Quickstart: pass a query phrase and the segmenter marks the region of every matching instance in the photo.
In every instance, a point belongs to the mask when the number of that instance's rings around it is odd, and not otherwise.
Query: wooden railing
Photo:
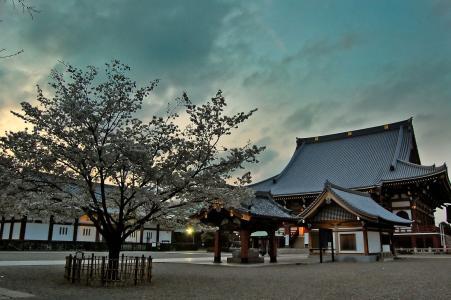
[[[430,248],[396,248],[395,250],[397,254],[451,254],[451,248],[434,248],[428,247]]]
[[[119,259],[110,259],[105,256],[86,256],[82,254],[73,255],[66,256],[65,273],[65,278],[72,283],[83,283],[87,285],[117,286],[130,285],[134,285],[151,282],[152,262],[152,258],[143,256],[139,257],[130,257],[122,255]]]

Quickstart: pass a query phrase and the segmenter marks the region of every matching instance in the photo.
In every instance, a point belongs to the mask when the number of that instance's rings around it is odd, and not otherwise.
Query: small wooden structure
[[[252,200],[251,198],[248,204],[235,208],[227,208],[222,201],[218,201],[210,207],[199,212],[195,217],[205,224],[219,228],[215,233],[214,252],[214,263],[221,263],[221,231],[235,231],[239,232],[240,240],[241,244],[239,256],[240,258],[239,262],[246,263],[258,262],[260,260],[253,260],[249,257],[250,241],[250,237],[253,232],[260,231],[266,231],[268,235],[268,253],[270,258],[270,262],[274,263],[277,262],[277,241],[275,231],[287,223],[296,224],[299,219],[291,214],[291,212],[275,202],[269,193],[257,192]]]
[[[311,228],[310,235],[310,244],[312,249],[319,249],[321,256],[324,248],[332,249],[332,258],[335,253],[338,260],[372,261],[378,258],[393,254],[393,234],[395,225],[409,226],[411,222],[392,213],[375,202],[368,193],[357,192],[326,182],[323,192],[317,198],[301,215],[303,224]]]

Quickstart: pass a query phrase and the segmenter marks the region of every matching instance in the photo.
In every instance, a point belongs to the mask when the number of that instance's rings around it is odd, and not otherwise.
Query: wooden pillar
[[[159,243],[160,237],[160,226],[161,225],[157,224],[156,231],[156,246],[158,250],[160,247],[160,241]]]
[[[55,224],[54,220],[54,216],[52,215],[51,215],[49,220],[48,237],[48,242],[51,242],[53,238],[54,222]]]
[[[241,252],[240,254],[241,259],[241,263],[248,263],[249,244],[249,237],[250,235],[248,230],[243,229],[241,230],[240,231]]]
[[[318,234],[319,247],[320,257],[320,263],[323,263],[323,249],[322,245],[323,247],[322,238],[322,229],[319,229]]]
[[[268,232],[269,240],[269,248],[268,252],[270,259],[270,263],[276,263],[277,261],[277,240],[275,235],[275,231],[270,231]]]
[[[367,228],[365,227],[363,227],[363,232],[364,248],[364,254],[367,255],[369,254],[368,245],[368,235]]]
[[[412,235],[411,238],[411,248],[417,248],[416,240],[416,236],[414,235]]]
[[[218,228],[215,233],[214,244],[214,263],[221,263],[221,246],[222,248],[221,241],[221,232]]]
[[[21,224],[19,236],[19,240],[24,240],[25,236],[27,221],[27,216],[23,216],[23,218],[21,220]]]
[[[141,226],[140,231],[140,244],[143,244],[144,232],[144,226]],[[98,235],[98,231],[97,230],[96,241],[98,241],[97,239]]]
[[[9,238],[7,239],[12,240],[13,234],[14,225],[15,219],[13,216],[10,220],[11,224],[10,222],[10,227]]]
[[[2,216],[0,224],[0,240],[4,239],[3,238],[4,226],[5,222],[5,218],[6,217]]]
[[[75,243],[77,241],[78,225],[79,221],[78,218],[75,218],[73,226],[74,226],[73,233],[73,242]]]
[[[390,232],[390,250],[393,256],[395,256],[395,250],[393,242],[393,232]]]
[[[332,262],[335,262],[334,245],[334,240],[333,236],[334,234],[333,230],[330,231],[331,245],[331,254]]]
[[[100,242],[100,232],[95,226],[94,228],[96,231],[95,242],[97,242],[95,243]],[[142,232],[141,234],[141,240],[142,238]],[[141,242],[142,244],[142,239]]]

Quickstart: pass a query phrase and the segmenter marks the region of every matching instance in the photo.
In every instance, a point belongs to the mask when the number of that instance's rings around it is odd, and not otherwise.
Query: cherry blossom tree
[[[243,186],[250,182],[250,174],[244,171],[244,165],[257,162],[256,156],[265,148],[248,143],[237,147],[224,147],[223,140],[251,116],[256,110],[230,115],[225,113],[226,102],[221,90],[209,101],[200,105],[193,104],[186,94],[176,100],[176,105],[171,105],[164,116],[154,116],[146,123],[136,116],[159,81],[152,81],[147,85],[140,87],[127,76],[131,68],[117,61],[106,64],[105,72],[91,66],[83,70],[66,64],[63,72],[52,70],[49,97],[38,85],[36,105],[26,102],[21,103],[22,112],[11,112],[30,126],[23,131],[9,132],[0,140],[4,158],[11,164],[27,196],[14,199],[10,204],[23,212],[57,213],[75,216],[86,214],[101,234],[108,245],[110,258],[118,258],[122,244],[126,238],[148,222],[166,222],[174,224],[186,222],[187,217],[202,207],[220,199],[227,205],[234,206],[253,194]],[[240,169],[245,175],[234,178]]]

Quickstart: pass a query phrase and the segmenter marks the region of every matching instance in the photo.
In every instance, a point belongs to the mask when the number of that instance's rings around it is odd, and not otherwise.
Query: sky
[[[10,0],[0,1],[0,49],[7,48],[10,53],[24,48],[23,54],[0,61],[0,132],[23,127],[10,113],[23,101],[33,101],[36,97],[36,84],[46,85],[50,69],[60,66],[62,61],[81,67],[89,65],[101,66],[112,59],[118,59],[132,67],[132,75],[140,84],[159,78],[161,83],[141,113],[143,118],[163,112],[169,101],[186,91],[194,103],[201,103],[215,95],[218,89],[222,90],[229,104],[229,112],[238,112],[258,108],[257,113],[234,135],[233,142],[244,143],[248,140],[267,147],[258,165],[251,168],[255,182],[281,172],[294,151],[296,137],[315,136],[396,122],[412,117],[421,158],[423,165],[451,163],[451,0],[327,1],[216,1],[212,0],[166,1],[68,0],[64,1],[36,0],[31,2],[38,11],[33,18],[12,6]]]

